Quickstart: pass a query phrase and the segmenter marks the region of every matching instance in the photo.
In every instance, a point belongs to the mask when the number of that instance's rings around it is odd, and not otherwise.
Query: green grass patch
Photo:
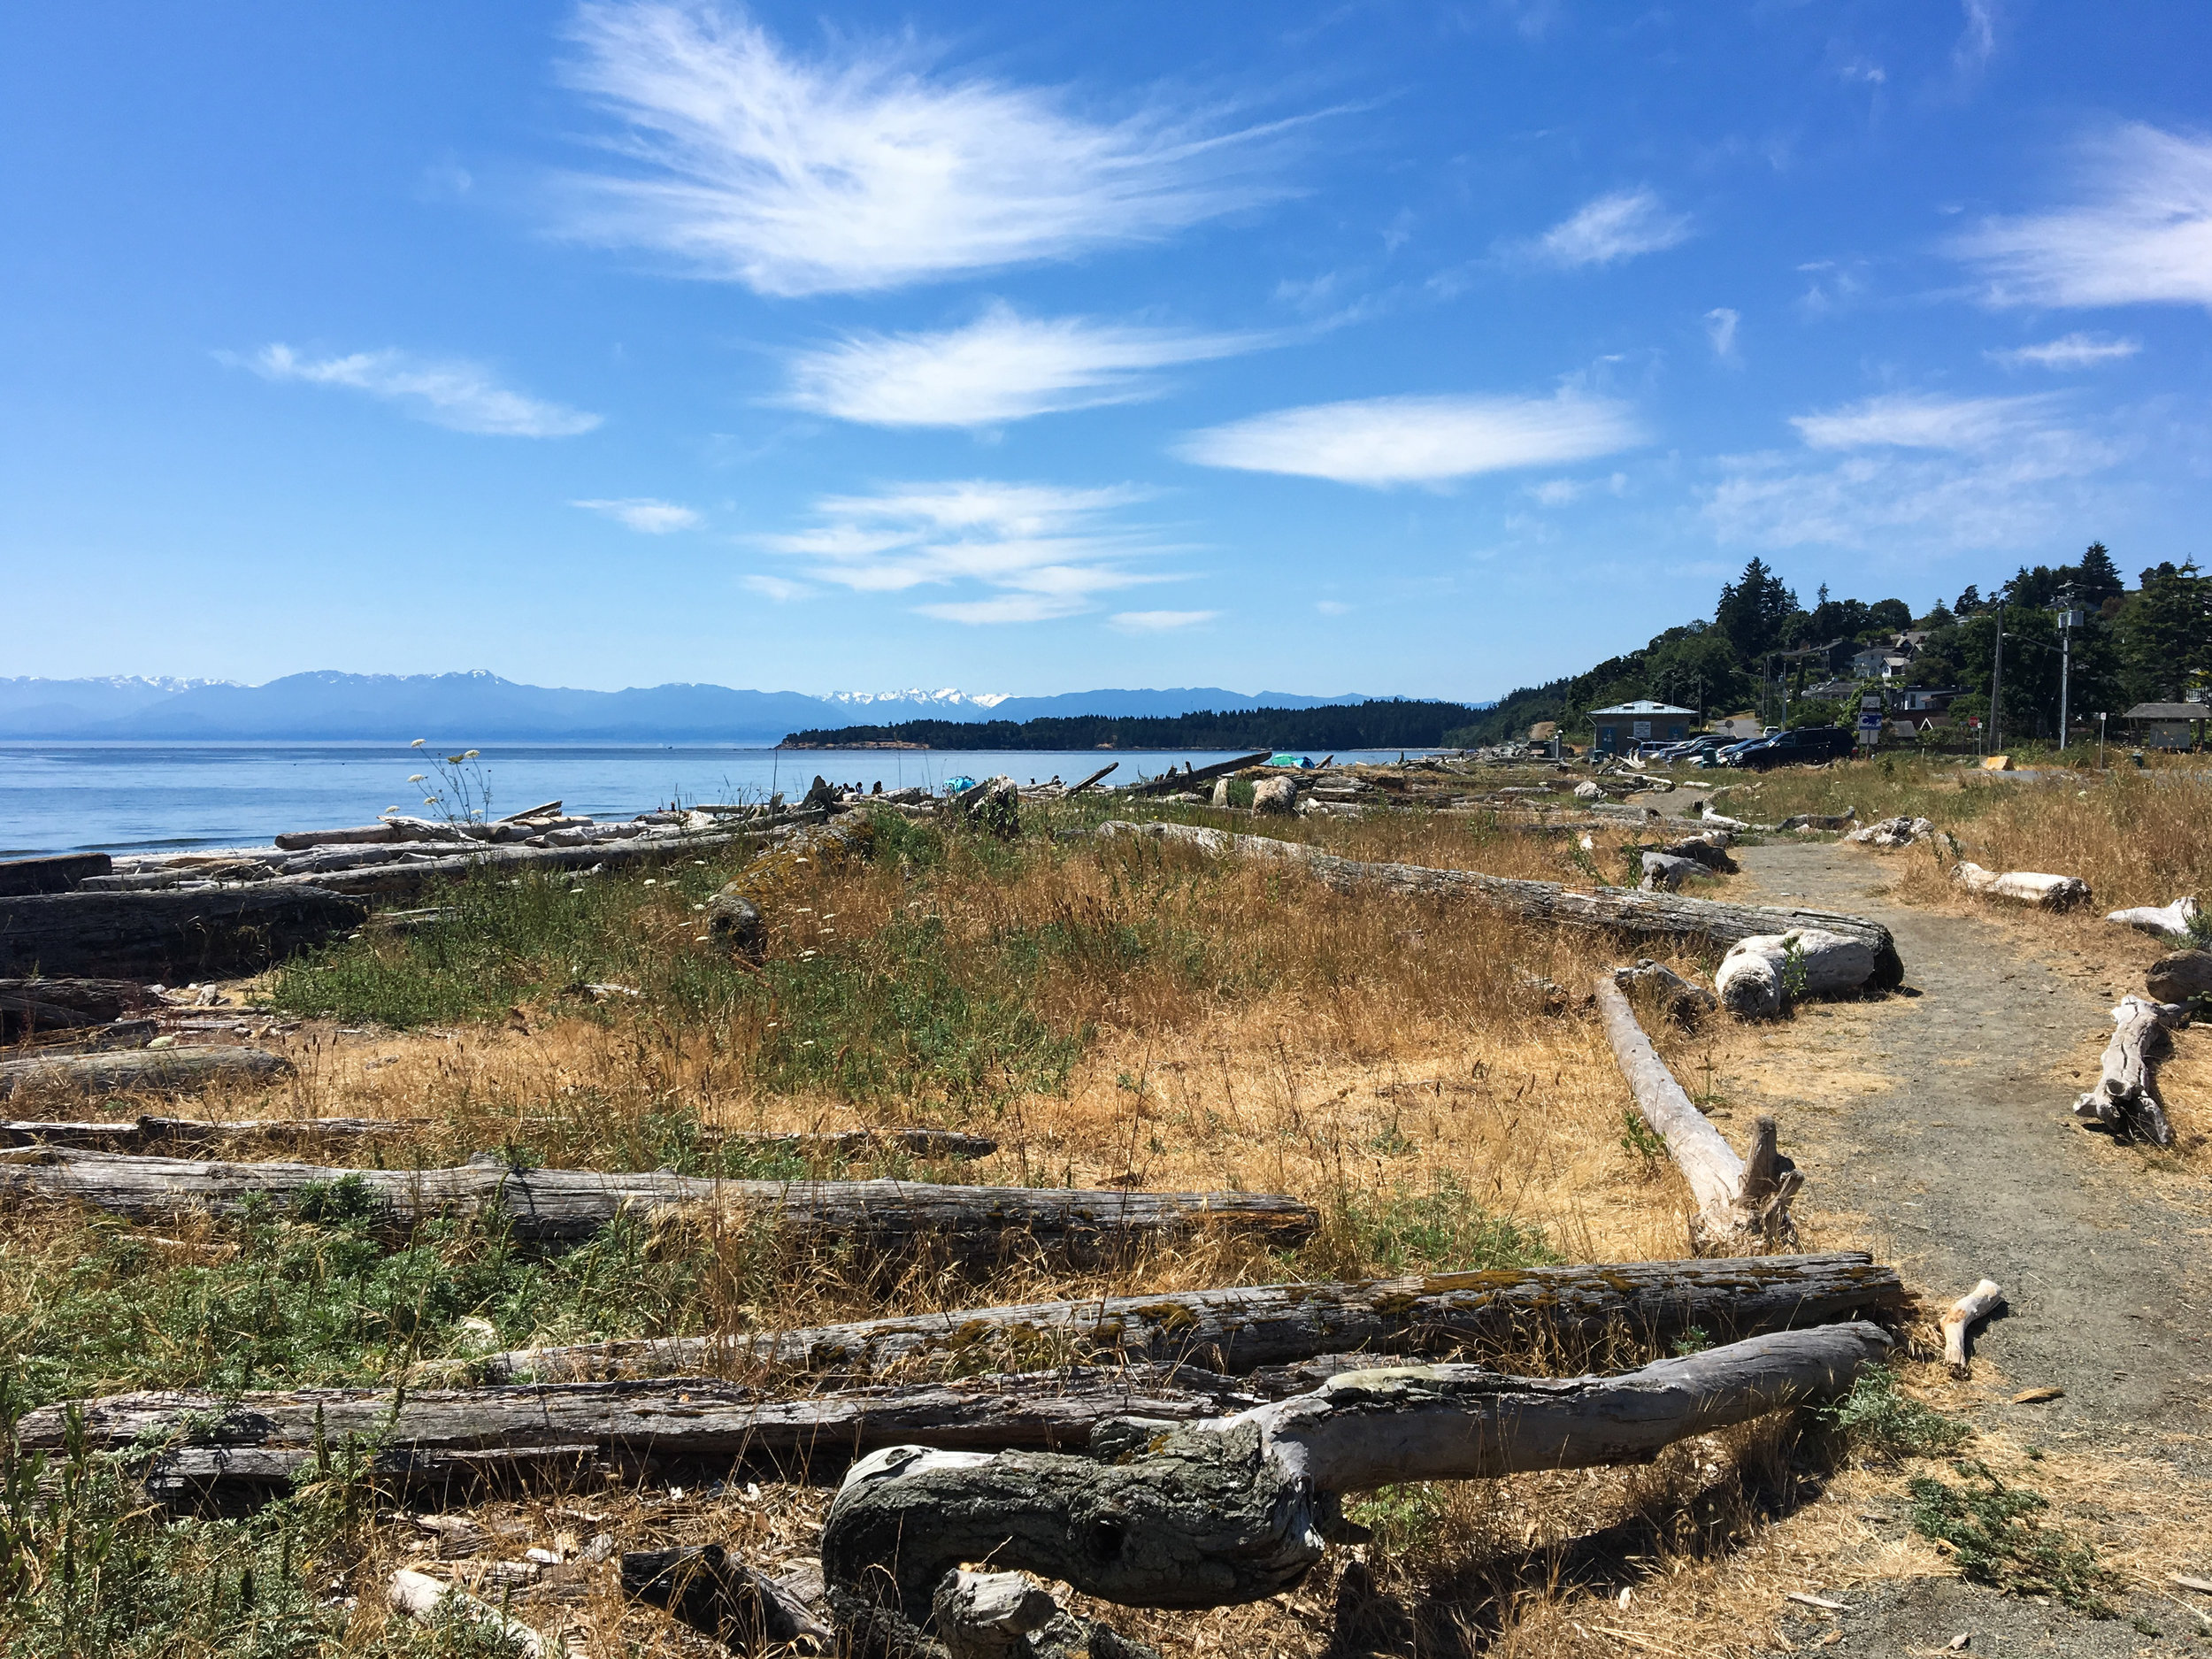
[[[710,1294],[764,1300],[772,1285],[768,1248],[724,1259],[699,1248],[657,1248],[641,1218],[625,1215],[581,1246],[554,1255],[520,1247],[498,1218],[425,1223],[395,1248],[376,1225],[370,1194],[350,1179],[307,1194],[288,1212],[260,1211],[218,1231],[207,1256],[234,1246],[222,1259],[179,1262],[177,1252],[119,1223],[97,1225],[90,1249],[59,1272],[35,1279],[27,1310],[0,1333],[0,1347],[12,1351],[22,1387],[35,1403],[111,1388],[193,1387],[227,1392],[262,1387],[358,1385],[393,1381],[418,1360],[462,1358],[489,1348],[559,1341],[672,1333],[695,1328]]]
[[[1332,1217],[1326,1231],[1338,1236],[1318,1241],[1328,1254],[1350,1257],[1349,1271],[1396,1274],[1418,1271],[1465,1271],[1554,1264],[1561,1259],[1552,1249],[1541,1227],[1494,1215],[1477,1202],[1456,1176],[1447,1173],[1437,1176],[1425,1190],[1414,1191],[1401,1184],[1380,1196],[1349,1196]]]
[[[1952,1466],[1963,1483],[1955,1486],[1935,1478],[1921,1477],[1910,1481],[1912,1525],[1916,1532],[1947,1547],[1966,1578],[2013,1594],[2054,1595],[2069,1606],[2100,1617],[2113,1616],[2103,1593],[2116,1584],[2115,1575],[2097,1563],[2092,1547],[2040,1519],[2049,1502],[2031,1489],[2007,1486],[1980,1461],[1962,1461]]]

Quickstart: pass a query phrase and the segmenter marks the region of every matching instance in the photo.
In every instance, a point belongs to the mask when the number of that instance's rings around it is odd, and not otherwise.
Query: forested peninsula
[[[921,719],[887,725],[795,731],[786,737],[781,747],[795,749],[900,747],[968,750],[1057,751],[1099,749],[1135,750],[1298,749],[1347,752],[1363,749],[1425,749],[1445,745],[1447,733],[1483,717],[1482,706],[1440,701],[1379,699],[1352,705],[1194,712],[1172,718],[1054,717],[1020,722]]]

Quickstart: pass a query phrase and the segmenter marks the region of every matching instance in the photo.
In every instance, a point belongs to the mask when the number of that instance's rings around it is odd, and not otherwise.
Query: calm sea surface
[[[30,743],[0,742],[0,856],[73,850],[127,851],[265,843],[277,832],[369,823],[388,807],[419,811],[426,788],[407,783],[410,774],[430,772],[424,752],[387,744],[260,744]],[[935,786],[956,775],[1076,781],[1112,759],[1119,764],[1110,783],[1230,757],[1235,751],[1118,752],[790,751],[733,746],[542,745],[486,746],[477,764],[491,789],[493,817],[557,798],[570,812],[619,818],[668,804],[760,800],[777,789],[796,797],[818,772],[842,783]]]

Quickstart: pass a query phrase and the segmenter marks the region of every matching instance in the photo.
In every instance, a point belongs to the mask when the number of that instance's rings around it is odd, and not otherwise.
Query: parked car
[[[1856,742],[1853,732],[1836,726],[1809,726],[1793,729],[1738,745],[1724,752],[1722,764],[1749,770],[1761,770],[1788,764],[1821,764],[1850,757]]]
[[[1668,764],[1702,764],[1725,743],[1724,739],[1708,735],[1668,744],[1648,758]]]

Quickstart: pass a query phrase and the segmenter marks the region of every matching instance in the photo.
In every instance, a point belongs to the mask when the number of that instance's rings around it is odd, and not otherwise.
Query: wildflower
[[[421,738],[411,741],[410,747],[419,749],[423,748],[427,740]]]

